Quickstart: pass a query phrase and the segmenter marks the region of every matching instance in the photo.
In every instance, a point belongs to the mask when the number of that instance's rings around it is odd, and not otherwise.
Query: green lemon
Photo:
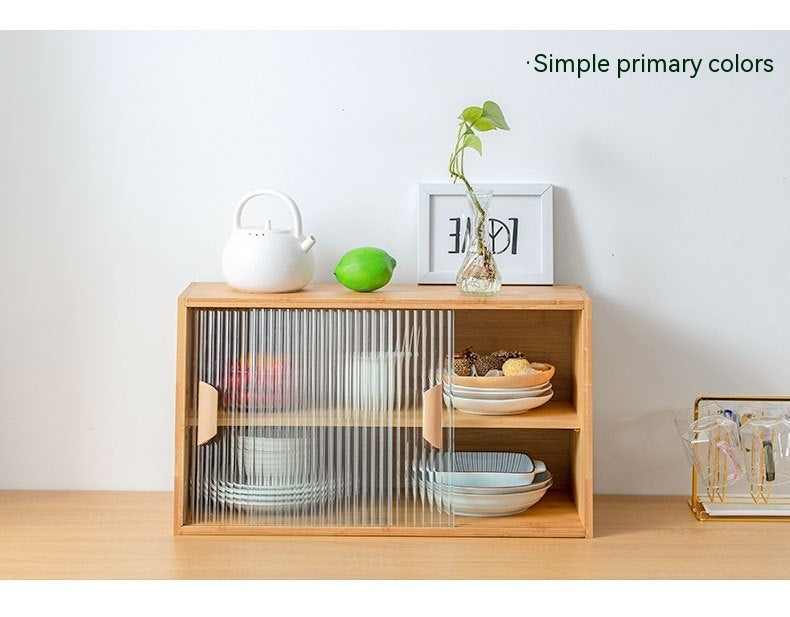
[[[362,247],[347,252],[339,261],[334,271],[334,275],[341,284],[354,291],[365,292],[373,291],[386,285],[390,280],[397,261],[383,250],[371,247]]]

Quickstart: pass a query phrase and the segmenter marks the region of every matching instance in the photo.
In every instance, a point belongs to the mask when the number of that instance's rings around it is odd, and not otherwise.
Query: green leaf
[[[500,107],[494,102],[489,100],[483,103],[483,115],[484,115],[500,119],[504,121],[504,116],[502,111]]]
[[[497,128],[504,130],[509,130],[509,127],[506,122],[501,108],[493,101],[486,101],[483,105],[483,118],[492,124]]]
[[[469,147],[477,151],[482,156],[482,143],[480,139],[477,135],[471,134],[473,135],[467,135],[464,136],[462,143],[462,147],[465,148]]]
[[[471,106],[464,109],[461,115],[462,119],[471,124],[475,122],[479,118],[483,115],[484,111],[481,107]]]
[[[475,129],[482,132],[492,130],[497,127],[484,116],[474,122],[473,127]]]

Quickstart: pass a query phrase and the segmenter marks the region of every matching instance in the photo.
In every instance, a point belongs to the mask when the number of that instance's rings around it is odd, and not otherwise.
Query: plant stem
[[[508,129],[499,107],[491,101],[486,101],[481,108],[473,107],[467,108],[461,113],[455,145],[449,163],[449,173],[454,183],[459,180],[464,184],[473,206],[473,215],[476,220],[474,227],[474,238],[469,239],[476,244],[473,249],[470,243],[467,259],[471,257],[472,251],[476,251],[480,256],[483,266],[490,277],[494,277],[496,270],[492,251],[487,249],[486,210],[484,210],[472,186],[465,176],[464,167],[464,152],[466,148],[472,148],[481,153],[481,143],[479,137],[475,134],[474,123],[467,122],[465,114],[470,111],[468,117],[480,118],[485,116],[485,121],[478,130],[483,131],[491,130],[498,128]]]
[[[471,240],[475,245],[475,249],[484,257],[484,267],[490,271],[493,271],[493,267],[490,262],[490,258],[485,249],[484,229],[485,217],[485,212],[480,203],[476,195],[472,186],[465,176],[464,169],[464,148],[462,144],[463,138],[471,128],[467,122],[462,121],[459,126],[456,145],[450,160],[449,167],[449,172],[454,181],[459,180],[463,183],[472,202],[478,213],[477,219],[474,231],[474,236]]]
[[[471,130],[471,126],[466,121],[462,121],[459,125],[456,146],[450,160],[449,172],[454,181],[460,179],[465,186],[474,204],[481,216],[485,213],[477,198],[471,185],[466,178],[464,172],[464,149],[461,144],[463,136],[467,134],[464,129]]]

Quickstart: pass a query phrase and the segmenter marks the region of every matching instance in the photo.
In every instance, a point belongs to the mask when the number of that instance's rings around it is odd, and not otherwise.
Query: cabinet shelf
[[[306,411],[283,413],[276,412],[266,413],[244,413],[230,414],[222,411],[218,416],[217,422],[218,426],[294,426],[311,427],[326,426],[337,427],[341,426],[354,427],[390,427],[401,428],[422,426],[422,409],[409,409],[400,411],[386,412],[350,412],[345,414]],[[521,414],[504,416],[473,415],[454,411],[454,427],[460,429],[466,428],[475,429],[491,428],[496,429],[510,428],[517,429],[579,429],[582,423],[571,401],[551,401],[541,407]],[[450,426],[448,409],[444,409],[444,426]],[[188,421],[188,426],[196,426],[198,421],[193,417]]]
[[[572,402],[568,401],[552,401],[536,409],[521,414],[495,416],[473,415],[455,411],[455,428],[531,429],[580,429],[581,421]]]

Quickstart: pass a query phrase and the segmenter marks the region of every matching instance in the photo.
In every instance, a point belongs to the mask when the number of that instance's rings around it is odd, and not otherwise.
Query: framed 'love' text
[[[476,190],[487,189],[494,191],[489,213],[488,228],[495,259],[502,275],[502,284],[553,284],[553,188],[551,184],[514,183],[488,184],[474,184]],[[419,229],[418,282],[422,284],[453,284],[467,248],[471,230],[471,214],[463,185],[447,183],[419,183]]]

